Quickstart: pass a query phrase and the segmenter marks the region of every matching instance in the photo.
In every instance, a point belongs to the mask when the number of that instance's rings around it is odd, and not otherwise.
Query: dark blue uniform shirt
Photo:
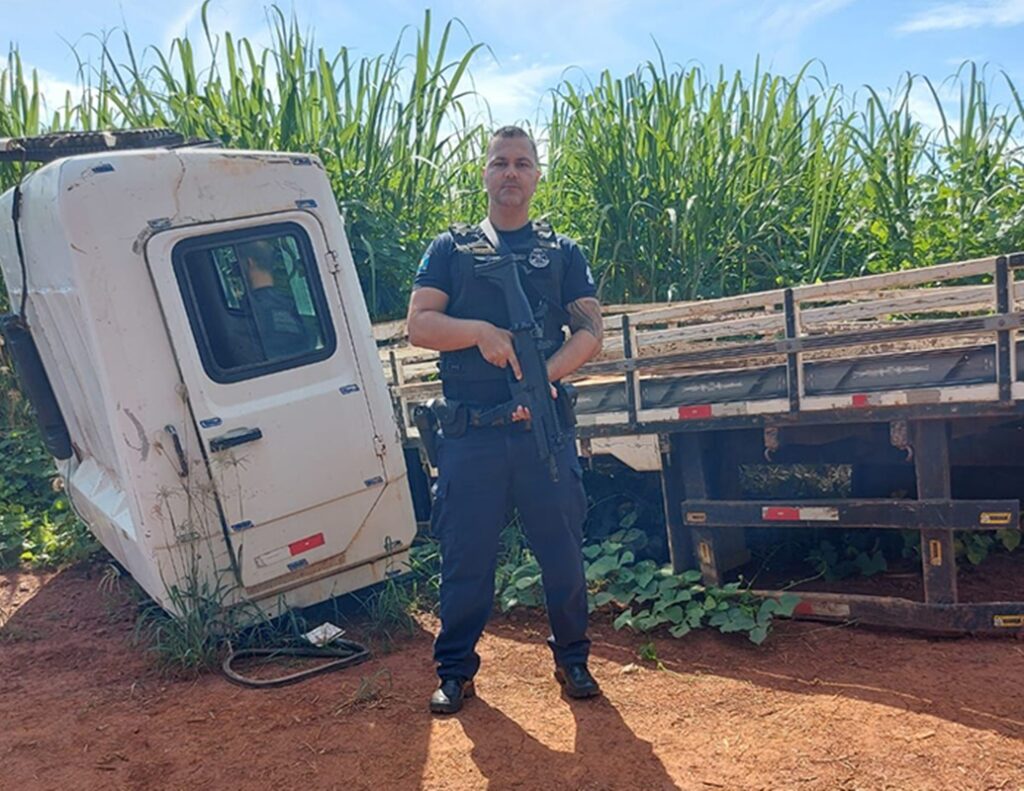
[[[459,316],[452,312],[452,304],[459,295],[455,290],[461,287],[453,275],[454,264],[458,256],[451,233],[445,232],[436,237],[429,246],[421,261],[414,280],[414,288],[429,287],[441,290],[450,297],[448,313],[457,317],[485,320],[499,327],[508,328],[507,312],[501,295],[492,284],[479,284],[481,297],[472,299]],[[580,298],[596,296],[596,287],[587,259],[581,249],[573,240],[560,234],[556,236],[563,253],[564,263],[560,291],[562,307]],[[445,396],[483,406],[502,403],[511,397],[507,383],[500,381],[483,381],[479,382],[443,382]],[[530,223],[512,231],[498,231],[499,236],[514,254],[528,257],[536,246],[536,239]]]
[[[267,360],[290,357],[310,351],[313,347],[310,336],[298,313],[292,297],[282,293],[274,287],[268,286],[251,290],[250,297]]]

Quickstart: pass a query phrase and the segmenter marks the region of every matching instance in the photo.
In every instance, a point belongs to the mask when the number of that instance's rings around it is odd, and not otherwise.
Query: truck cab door
[[[344,304],[331,279],[334,257],[320,224],[312,214],[298,211],[262,218],[172,229],[155,234],[147,243],[146,256],[196,428],[215,487],[225,530],[247,592],[260,594],[290,585],[289,576],[309,567],[334,568],[364,559],[346,555],[386,484],[387,474],[353,345]]]

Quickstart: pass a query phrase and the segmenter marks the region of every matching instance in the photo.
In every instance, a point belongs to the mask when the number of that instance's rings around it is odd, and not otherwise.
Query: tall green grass
[[[545,118],[537,128],[550,160],[536,206],[590,249],[606,301],[697,298],[905,267],[1022,247],[1022,102],[1016,87],[1004,74],[987,75],[968,62],[942,84],[907,75],[891,90],[866,87],[853,94],[829,82],[822,64],[811,63],[793,77],[767,73],[757,63],[749,74],[672,66],[660,54],[625,77],[604,72],[591,84],[564,83],[551,93]],[[405,29],[386,54],[356,57],[348,47],[327,51],[301,32],[298,21],[273,8],[268,19],[272,43],[267,49],[209,26],[204,6],[200,39],[176,38],[167,49],[137,46],[127,34],[97,39],[98,55],[81,61],[78,96],[68,94],[57,108],[44,108],[36,75],[25,71],[20,53],[12,48],[0,73],[0,135],[21,135],[61,129],[164,125],[234,147],[312,151],[322,156],[345,219],[370,310],[377,320],[402,314],[418,256],[431,236],[454,220],[478,218],[484,208],[478,184],[479,161],[491,119],[480,116],[470,79],[481,44],[469,44],[453,20],[437,30],[428,11],[418,30]],[[941,122],[926,128],[911,109],[930,102]],[[1011,97],[1009,106],[997,106],[989,96],[996,85]],[[0,167],[0,186],[12,184],[16,167]],[[949,98],[954,96],[955,118],[944,115]]]
[[[926,130],[910,110],[923,85],[941,115],[940,90],[924,78],[908,78],[887,94],[866,87],[862,97],[850,96],[815,74],[812,63],[791,79],[760,72],[710,75],[698,67],[670,70],[661,59],[620,79],[606,73],[585,90],[566,82],[555,96],[549,130],[552,148],[550,210],[592,245],[606,299],[632,301],[711,297],[795,283],[895,269],[1020,247],[1024,239],[1020,225],[1022,157],[1013,135],[1020,132],[1021,104],[1015,86],[1002,74],[1015,103],[999,108],[988,101],[988,84],[969,63],[942,87],[960,92],[959,117]]]
[[[323,159],[340,207],[344,210],[350,240],[371,312],[376,317],[398,316],[404,309],[416,262],[429,238],[478,202],[471,187],[485,127],[472,119],[464,101],[470,90],[468,68],[480,45],[454,53],[451,40],[457,24],[450,21],[437,32],[428,11],[419,30],[403,32],[390,53],[356,58],[346,46],[332,53],[304,37],[297,22],[274,10],[270,17],[274,44],[260,51],[248,40],[211,30],[203,6],[203,40],[175,39],[166,52],[151,46],[139,52],[128,35],[100,40],[99,66],[81,71],[82,95],[47,121],[43,119],[37,77],[24,74],[20,52],[12,49],[0,78],[0,136],[18,136],[72,127],[86,129],[150,126],[167,126],[192,136],[214,139],[235,148],[316,152]],[[8,186],[16,176],[14,167],[0,169],[0,185]]]

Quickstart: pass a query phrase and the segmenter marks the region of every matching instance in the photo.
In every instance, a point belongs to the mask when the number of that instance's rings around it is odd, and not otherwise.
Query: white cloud
[[[83,97],[85,89],[82,85],[60,79],[45,71],[37,68],[36,72],[43,106],[46,112],[44,116],[44,123],[48,124],[54,113],[62,111],[65,105],[67,94],[70,93],[72,106],[79,104]],[[26,67],[27,71],[31,72],[30,68]]]
[[[813,0],[809,2],[784,2],[762,17],[761,24],[766,31],[796,37],[805,29],[823,17],[830,15],[850,4],[854,0]]]
[[[494,60],[472,68],[473,80],[478,97],[486,103],[490,110],[491,119],[497,125],[536,120],[545,110],[544,97],[548,90],[557,84],[568,66],[564,64],[558,65],[533,64],[521,65],[515,63],[521,58],[513,58],[514,68],[503,68]]]
[[[806,31],[827,17],[850,5],[854,0],[788,0],[781,2],[764,0],[751,10],[749,3],[734,7],[739,27],[748,31],[751,59],[756,52],[763,56],[763,65],[772,71],[782,73],[798,70],[807,63],[807,48],[801,41]]]
[[[915,80],[907,100],[907,105],[911,116],[923,126],[925,134],[942,130],[943,124],[943,111],[947,123],[952,131],[959,127],[959,119],[950,115],[952,109],[947,102],[956,97],[948,86],[938,86],[936,91],[942,104],[941,110],[932,92],[923,80]]]
[[[1024,23],[1024,0],[963,0],[959,2],[946,2],[924,11],[910,18],[897,28],[897,32],[908,33],[988,27],[1010,27]]]
[[[202,0],[198,1],[189,6],[179,15],[166,25],[161,36],[162,48],[164,52],[168,51],[173,40],[185,36],[191,23],[198,18],[202,5]]]
[[[258,55],[264,49],[272,46],[273,40],[270,2],[255,4],[246,0],[213,0],[207,8],[207,19],[209,30],[215,41],[222,40],[225,33],[230,33],[235,41],[246,37]],[[209,54],[206,50],[201,13],[203,1],[190,3],[175,19],[166,25],[162,33],[163,51],[167,54],[174,39],[188,36],[192,43],[197,61],[201,60],[204,67],[208,66]]]
[[[682,4],[668,4],[654,0],[563,0],[557,3],[550,0],[521,0],[511,5],[503,0],[480,0],[474,7],[473,17],[465,19],[472,33],[505,54],[512,47],[527,48],[536,63],[566,63],[595,74],[607,68],[632,70],[636,64],[653,53],[648,32],[656,32],[665,24],[666,6],[674,9],[669,15],[672,24],[684,24],[691,11]],[[516,68],[514,63],[504,62],[502,68]],[[518,44],[516,39],[529,38],[527,43]],[[636,35],[639,28],[645,29],[642,34]]]
[[[272,48],[274,43],[269,3],[257,5],[246,0],[213,0],[207,8],[206,19],[213,42],[217,49],[217,64],[220,69],[226,67],[223,42],[225,33],[230,33],[236,44],[243,38],[247,39],[259,60],[264,49]],[[172,21],[165,26],[162,35],[163,41],[162,52],[169,57],[173,40],[187,37],[192,45],[193,62],[196,72],[201,75],[207,74],[213,65],[213,54],[207,45],[206,34],[203,29],[201,12],[203,4],[202,0],[190,4]],[[271,57],[268,61],[266,74],[268,89],[276,96],[276,63]],[[169,59],[173,69],[180,74],[180,61],[175,57]],[[241,65],[246,65],[245,59],[240,59]]]

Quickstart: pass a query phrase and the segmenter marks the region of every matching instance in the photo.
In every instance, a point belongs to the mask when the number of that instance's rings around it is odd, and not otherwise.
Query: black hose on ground
[[[372,655],[367,647],[357,642],[343,639],[336,639],[326,648],[266,648],[234,650],[229,647],[229,652],[222,664],[222,669],[226,677],[231,681],[242,686],[260,688],[279,687],[299,682],[315,675],[351,667],[366,661]],[[335,658],[334,660],[300,672],[274,678],[258,679],[247,677],[234,670],[232,665],[235,660],[253,656],[274,657],[308,657]]]

